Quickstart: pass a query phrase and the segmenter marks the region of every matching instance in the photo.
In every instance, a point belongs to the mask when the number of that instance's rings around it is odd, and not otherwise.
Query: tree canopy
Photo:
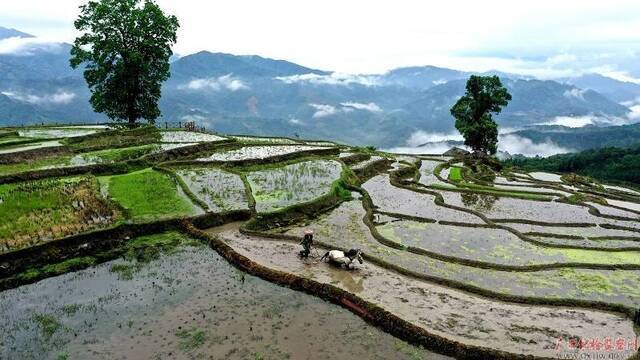
[[[561,154],[543,158],[538,157],[534,158],[519,157],[504,161],[504,165],[517,167],[532,171],[546,171],[568,173],[574,173],[595,178],[600,180],[633,183],[635,187],[640,186],[640,143],[635,144],[637,145],[627,148],[623,148],[609,147],[605,148],[588,150],[577,153],[569,154]]]
[[[479,76],[471,75],[467,82],[465,94],[456,103],[450,110],[452,115],[455,119],[455,126],[463,136],[465,140],[465,145],[469,146],[473,150],[491,154],[495,154],[497,150],[498,134],[498,126],[491,116],[501,112],[503,106],[506,106],[512,98],[505,87],[503,87],[498,76]]]
[[[152,123],[161,115],[158,106],[162,83],[169,78],[169,59],[172,54],[171,46],[176,42],[176,34],[179,24],[175,16],[165,15],[160,7],[151,0],[97,0],[80,6],[80,14],[74,25],[82,34],[75,39],[71,52],[71,67],[76,68],[83,65],[85,79],[92,93],[90,101],[95,111],[105,113],[109,118],[134,124],[138,119],[145,119]]]

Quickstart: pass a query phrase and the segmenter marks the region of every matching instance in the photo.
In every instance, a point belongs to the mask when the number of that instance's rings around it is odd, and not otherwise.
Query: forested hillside
[[[626,182],[640,188],[640,142],[634,146],[627,148],[608,147],[595,150],[587,150],[579,153],[571,154],[564,154],[552,156],[545,158],[515,158],[504,162],[508,165],[514,166],[528,170],[540,170],[566,173],[571,172],[592,177],[600,180]]]

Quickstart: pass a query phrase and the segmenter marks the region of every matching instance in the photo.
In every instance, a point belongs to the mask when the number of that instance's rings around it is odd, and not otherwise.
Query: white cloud
[[[231,91],[246,90],[250,88],[238,78],[234,78],[231,73],[223,76],[217,77],[205,78],[192,80],[186,84],[179,86],[179,89],[200,90],[206,89],[210,89],[215,91],[219,91],[225,89]]]
[[[310,106],[317,110],[313,115],[312,117],[315,118],[320,118],[336,114],[337,110],[334,106],[325,104],[318,104],[310,103],[309,106]]]
[[[463,137],[457,132],[445,133],[432,133],[421,130],[419,130],[411,134],[411,135],[407,141],[407,145],[410,147],[415,147],[427,143],[432,143],[448,141],[462,141]]]
[[[631,110],[628,116],[630,120],[640,120],[640,104],[639,104],[629,107],[630,111]]]
[[[0,40],[0,54],[6,55],[27,56],[31,56],[38,52],[58,52],[62,50],[62,43],[52,42],[45,39],[37,38],[32,38],[12,37]]]
[[[372,112],[382,112],[382,110],[376,103],[372,102],[367,103],[349,102],[344,102],[340,104],[346,109],[344,110],[346,110],[350,108],[360,110],[364,110]]]
[[[584,90],[577,88],[573,88],[570,90],[566,90],[563,94],[564,97],[571,98],[576,98],[580,100],[584,101],[584,93],[588,90]]]
[[[2,91],[1,94],[18,101],[24,102],[32,104],[68,104],[76,97],[75,93],[64,91],[59,91],[55,93],[43,95],[36,95],[13,92],[14,91]]]
[[[591,125],[595,123],[595,117],[588,115],[586,116],[578,116],[574,117],[566,116],[558,116],[548,122],[540,123],[542,125],[558,125],[573,128],[578,128],[583,127],[587,125]]]
[[[590,125],[616,126],[630,123],[630,120],[634,120],[635,115],[632,108],[631,113],[627,114],[627,117],[603,116],[599,116],[592,114],[581,116],[558,116],[544,122],[538,123],[535,125],[558,125],[573,128],[578,128]]]
[[[444,142],[438,143],[431,143],[424,146],[416,147],[396,147],[388,149],[382,150],[385,151],[394,153],[415,154],[441,154],[449,150],[452,146]],[[461,148],[467,148],[464,146],[457,146]]]
[[[392,148],[384,151],[399,153],[428,154],[441,154],[447,151],[453,146],[449,141],[463,141],[462,135],[455,133],[429,133],[421,130],[413,133],[406,142],[408,146]],[[562,147],[548,140],[540,143],[535,143],[530,139],[521,137],[507,132],[499,135],[498,149],[512,154],[521,154],[525,156],[548,156],[562,153],[573,152],[572,149]],[[465,145],[454,145],[468,150],[469,150]],[[506,131],[511,131],[511,128]]]
[[[571,149],[562,147],[549,140],[539,143],[535,143],[530,139],[511,134],[507,135],[499,136],[498,150],[507,152],[513,155],[518,154],[530,157],[536,156],[542,156],[544,157],[562,153],[575,152]]]
[[[607,77],[620,81],[624,82],[628,82],[636,84],[640,84],[640,79],[634,77],[630,75],[627,71],[617,70],[613,67],[609,65],[589,69],[600,74]]]
[[[627,118],[632,122],[640,121],[640,97],[634,100],[630,101],[622,102],[621,105],[628,107],[630,111],[627,115]]]
[[[448,82],[444,79],[440,79],[432,81],[433,84],[437,86],[438,85],[446,84]]]
[[[335,72],[328,75],[315,74],[313,73],[293,75],[289,76],[276,77],[274,78],[288,84],[301,83],[305,83],[327,85],[336,85],[347,86],[353,84],[358,84],[366,86],[375,86],[379,84],[379,77],[374,75],[355,75]]]
[[[293,125],[300,125],[304,123],[299,119],[296,118],[292,118],[288,120],[289,123]]]
[[[563,54],[554,55],[549,57],[544,61],[548,65],[558,65],[577,62],[578,58],[576,55],[572,54],[563,53]]]

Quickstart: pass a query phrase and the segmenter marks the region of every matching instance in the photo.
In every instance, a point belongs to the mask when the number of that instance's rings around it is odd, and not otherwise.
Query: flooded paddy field
[[[435,204],[435,196],[427,194],[419,193],[396,187],[390,184],[389,179],[389,175],[383,174],[372,178],[362,185],[362,186],[369,194],[373,203],[377,210],[387,212],[421,217],[431,219],[467,223],[485,223],[482,219],[475,215],[464,212],[451,209]]]
[[[589,214],[587,207],[576,205],[555,202],[526,200],[507,197],[493,197],[493,199],[483,202],[484,206],[474,206],[468,202],[463,193],[448,191],[438,191],[443,196],[445,203],[478,211],[490,218],[501,219],[521,219],[541,222],[556,223],[591,223],[598,222],[602,219]]]
[[[607,206],[592,202],[588,202],[586,203],[596,208],[601,214],[606,215],[629,218],[634,219],[640,222],[640,213],[638,213],[631,211],[624,210],[609,206]],[[622,206],[626,207],[633,206],[633,205],[640,206],[640,204],[636,204],[627,202],[623,202]],[[606,201],[609,202],[609,200]]]
[[[13,145],[0,148],[0,154],[8,154],[21,152],[31,150],[46,148],[58,147],[63,145],[59,141],[53,140],[44,141],[33,143]]]
[[[422,159],[422,164],[419,170],[420,172],[420,176],[419,183],[426,186],[430,186],[434,184],[438,184],[448,186],[449,184],[442,181],[435,176],[434,171],[436,167],[442,163],[442,162],[431,160],[426,160]]]
[[[640,212],[640,202],[620,201],[622,200],[607,199],[608,204],[616,206],[621,207],[638,212]]]
[[[379,156],[372,156],[367,160],[365,160],[350,166],[352,169],[357,170],[366,168],[371,165],[377,162],[384,160],[386,158]]]
[[[634,249],[634,251],[640,251],[640,237],[638,237],[634,240],[621,238],[605,239],[589,239],[581,238],[575,239],[571,238],[551,237],[535,235],[526,235],[530,238],[550,246],[569,246],[584,249],[612,249],[625,250]],[[611,254],[608,253],[603,255],[607,257]]]
[[[567,176],[562,184],[559,174],[515,172],[508,168],[496,173],[485,167],[466,168],[461,158],[392,154],[320,141],[295,140],[275,137],[227,136],[178,130],[61,127],[23,138],[12,131],[0,139],[0,151],[18,151],[4,154],[0,170],[4,184],[0,185],[0,283],[7,290],[0,292],[0,359],[305,359],[440,359],[445,357],[411,345],[383,331],[426,345],[452,355],[472,357],[487,349],[516,355],[555,357],[558,342],[610,337],[634,339],[640,329],[633,319],[640,304],[640,201],[631,189],[568,184],[581,179]],[[321,262],[319,257],[330,248],[363,250],[364,262],[351,272]],[[314,230],[314,247],[308,260],[298,257],[303,231]],[[307,290],[310,294],[280,287],[235,269],[234,264],[255,274]],[[238,215],[252,218],[244,225],[233,223],[206,230],[209,236],[193,227],[230,221]],[[366,167],[368,180],[363,183],[341,159],[356,169]],[[394,164],[384,171],[369,165],[385,158]],[[93,174],[77,175],[73,166],[92,165]],[[181,147],[193,147],[156,156],[148,155]],[[229,261],[203,243],[208,239]],[[55,148],[31,151],[52,141]],[[594,355],[576,348],[574,356]],[[332,299],[346,308],[323,301],[319,297]],[[616,353],[617,358],[628,358],[632,352]],[[477,177],[477,183],[468,183],[467,174]]]
[[[627,318],[612,313],[570,308],[520,305],[506,303],[476,296],[453,289],[406,277],[392,271],[368,263],[353,271],[344,271],[314,259],[302,262],[294,255],[297,249],[295,244],[246,236],[232,230],[219,234],[220,238],[233,248],[251,259],[269,267],[342,288],[401,317],[433,334],[469,345],[484,346],[513,353],[552,357],[556,352],[557,338],[584,338],[596,336],[601,333],[603,325],[616,337],[635,337],[633,326]]]
[[[247,146],[233,150],[221,152],[215,152],[208,156],[199,158],[196,161],[233,161],[257,159],[263,159],[300,152],[304,152],[318,150],[318,146],[298,145],[265,145],[263,146]]]
[[[6,175],[29,171],[43,170],[47,169],[72,167],[99,164],[113,164],[129,160],[137,159],[146,155],[188,146],[195,145],[195,143],[163,143],[161,144],[151,144],[113,149],[93,151],[72,155],[63,155],[51,157],[44,157],[18,163],[8,164],[0,164],[0,175]]]
[[[106,129],[99,127],[84,127],[74,126],[72,127],[62,127],[40,128],[18,130],[18,136],[30,138],[41,138],[45,139],[50,138],[67,138],[83,136],[94,134],[100,131],[104,131]]]
[[[532,172],[528,174],[528,175],[534,179],[537,180],[551,182],[562,182],[561,177],[560,175],[551,173],[541,172]]]
[[[299,203],[305,202],[329,193],[334,182],[339,179],[342,171],[341,163],[331,160],[319,160],[317,161],[305,161],[271,169],[249,172],[247,176],[256,204],[256,211],[261,212],[269,212]]]
[[[184,182],[193,194],[199,199],[206,203],[209,211],[215,212],[219,212],[235,210],[248,209],[249,207],[247,196],[244,184],[240,176],[220,169],[202,167],[204,168],[187,168],[179,169],[175,171]]]
[[[305,229],[313,229],[316,240],[328,245],[343,248],[360,248],[365,254],[423,276],[433,277],[491,291],[502,294],[550,299],[573,299],[597,301],[614,304],[623,304],[635,308],[640,305],[640,270],[616,270],[563,269],[523,272],[486,269],[438,260],[430,257],[388,247],[377,241],[372,235],[370,230],[362,221],[365,213],[360,201],[354,200],[342,204],[337,208],[315,220],[288,227],[275,229],[271,231],[300,237]]]
[[[348,311],[310,295],[283,288],[236,270],[207,246],[185,246],[142,265],[121,258],[84,270],[55,277],[0,293],[0,359],[129,359],[134,358],[157,359],[189,359],[198,358],[231,359],[350,359],[354,357],[376,359],[447,359],[442,356],[411,345],[373,327]],[[124,271],[128,266],[135,269],[132,274]]]
[[[612,190],[617,191],[635,196],[640,197],[640,191],[635,190],[624,187],[609,185],[605,185],[607,184],[603,185],[605,189],[609,189]]]
[[[314,146],[329,147],[336,146],[337,144],[333,142],[327,141],[304,141],[305,144]]]
[[[388,223],[377,227],[378,232],[388,239],[406,246],[410,246],[445,255],[463,259],[501,265],[520,266],[548,264],[576,263],[614,265],[625,264],[640,265],[640,252],[633,251],[617,252],[608,252],[585,249],[565,249],[545,247],[532,244],[505,230],[492,228],[480,228],[444,225],[402,220]]]
[[[277,144],[295,144],[299,142],[290,139],[285,138],[269,137],[265,137],[243,136],[229,136],[229,138],[235,139],[242,142],[258,143]]]
[[[175,131],[170,130],[166,131],[161,131],[161,141],[167,143],[188,143],[211,142],[215,142],[219,141],[226,140],[226,138],[212,134],[195,132],[187,131]]]

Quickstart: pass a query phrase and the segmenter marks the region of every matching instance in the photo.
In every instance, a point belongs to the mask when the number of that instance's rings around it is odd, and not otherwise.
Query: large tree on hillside
[[[92,94],[90,101],[95,111],[105,113],[108,117],[117,121],[126,121],[131,125],[141,118],[153,123],[160,115],[158,101],[161,95],[161,85],[169,76],[169,59],[172,54],[171,46],[176,42],[176,34],[179,24],[176,17],[165,15],[158,5],[151,0],[97,0],[80,6],[80,15],[73,25],[82,33],[74,42],[71,52],[71,65],[74,69],[84,64],[84,76]]]
[[[498,76],[478,76],[472,75],[467,81],[465,94],[456,103],[450,110],[452,115],[455,119],[455,126],[465,139],[465,145],[469,146],[472,150],[491,154],[495,154],[497,150],[498,134],[498,126],[491,116],[501,112],[503,106],[506,106],[512,98],[505,87],[503,87]]]

